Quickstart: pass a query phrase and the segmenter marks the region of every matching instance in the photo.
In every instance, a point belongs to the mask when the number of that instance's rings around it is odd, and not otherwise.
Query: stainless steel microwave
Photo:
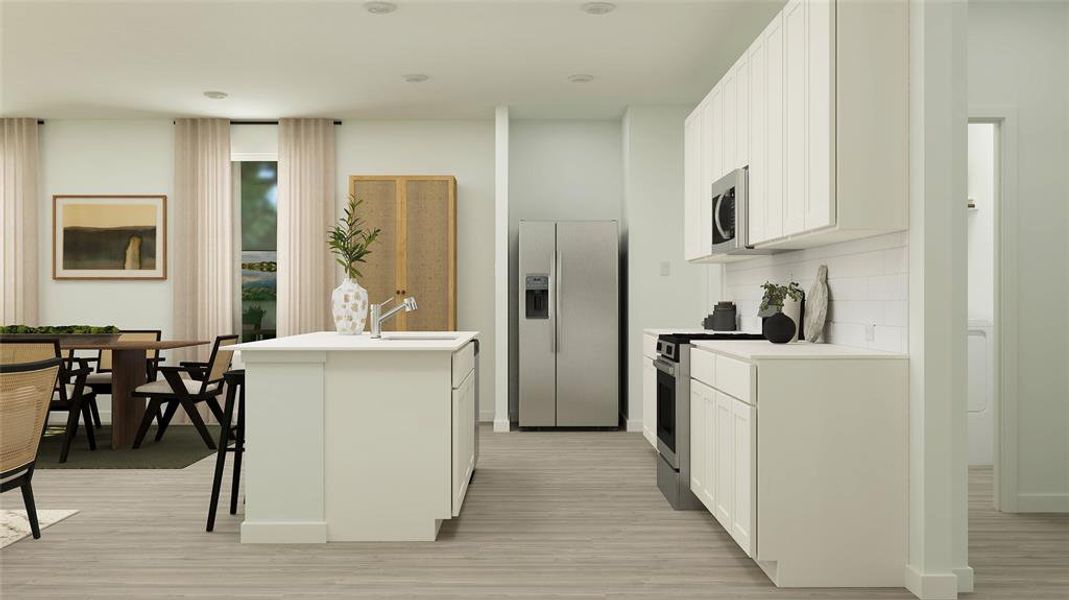
[[[712,229],[712,255],[772,254],[771,250],[755,249],[747,245],[748,229],[748,166],[731,171],[711,186],[711,207],[712,221],[709,225]]]

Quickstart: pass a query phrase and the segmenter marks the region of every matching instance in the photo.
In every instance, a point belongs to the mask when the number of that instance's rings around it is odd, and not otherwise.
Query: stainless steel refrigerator
[[[518,413],[520,427],[616,427],[619,423],[620,406],[619,399],[619,233],[616,221],[521,221],[519,228],[518,370],[519,382]]]

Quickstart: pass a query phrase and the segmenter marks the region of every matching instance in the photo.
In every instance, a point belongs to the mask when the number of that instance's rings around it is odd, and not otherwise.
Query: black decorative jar
[[[793,319],[781,312],[776,313],[764,319],[762,325],[762,335],[769,341],[773,343],[780,344],[789,343],[794,336],[797,327]]]

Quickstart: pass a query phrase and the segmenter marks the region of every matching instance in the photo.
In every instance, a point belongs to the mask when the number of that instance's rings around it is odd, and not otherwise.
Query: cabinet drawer
[[[657,342],[658,336],[644,333],[642,340],[642,354],[647,357],[653,359],[657,357]]]
[[[723,356],[717,356],[714,364],[715,372],[713,385],[721,391],[748,404],[754,404],[752,389],[753,375],[752,371],[753,367],[748,363]]]
[[[716,362],[722,358],[713,353],[697,349],[692,349],[690,353],[691,355],[691,377],[700,381],[712,387],[716,387]]]
[[[452,357],[452,387],[455,389],[459,387],[464,380],[468,373],[474,369],[474,343],[469,343],[462,348],[454,353]]]

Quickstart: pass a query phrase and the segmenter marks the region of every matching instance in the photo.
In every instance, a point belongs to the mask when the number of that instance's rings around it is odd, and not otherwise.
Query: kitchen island
[[[246,454],[245,519],[241,527],[241,543],[320,543],[332,541],[433,541],[443,520],[458,516],[477,460],[478,371],[477,366],[478,332],[390,332],[375,340],[368,335],[346,336],[331,332],[320,332],[238,345],[246,370]]]

